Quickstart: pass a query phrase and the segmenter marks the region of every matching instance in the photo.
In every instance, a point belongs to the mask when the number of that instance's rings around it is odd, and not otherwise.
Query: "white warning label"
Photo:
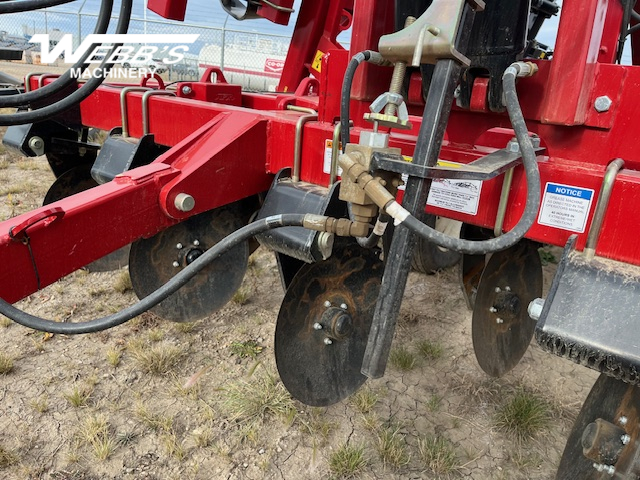
[[[323,172],[330,175],[331,169],[332,153],[333,145],[333,141],[326,139],[325,142],[325,149],[323,167]],[[340,176],[342,175],[342,170],[338,165],[337,170],[337,175]]]
[[[584,233],[588,217],[593,199],[594,190],[574,186],[558,184],[550,182],[546,184],[538,221],[539,224],[554,227],[579,233]]]
[[[433,179],[426,204],[446,209],[473,215],[477,214],[482,185],[482,181],[470,180]]]

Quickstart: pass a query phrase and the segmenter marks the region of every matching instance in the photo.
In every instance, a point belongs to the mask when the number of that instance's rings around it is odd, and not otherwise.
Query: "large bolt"
[[[172,264],[174,268],[178,268],[180,267],[180,263],[178,261],[174,261]]]
[[[527,310],[529,315],[532,320],[538,321],[540,317],[545,303],[544,299],[540,298],[536,298],[530,303]]]
[[[330,345],[334,342],[329,338],[325,338],[324,340],[324,344],[326,345]]]
[[[594,103],[594,107],[595,109],[598,113],[602,113],[606,112],[610,109],[612,105],[612,101],[607,95],[603,96],[597,97]]]
[[[315,322],[313,326],[314,330],[322,330],[323,327],[321,323]]]
[[[631,438],[628,434],[625,434],[621,436],[621,441],[623,445],[627,445],[630,442]]]
[[[184,212],[188,212],[192,210],[195,206],[195,199],[191,195],[184,193],[179,193],[176,197],[174,201],[174,205],[177,210]]]
[[[390,86],[389,93],[394,94],[401,94],[406,72],[407,66],[406,62],[399,61],[395,63]],[[384,115],[395,116],[397,112],[397,106],[391,103],[389,103],[385,106]],[[408,16],[405,22],[405,29],[411,25],[416,21],[416,17]]]
[[[183,248],[183,245],[180,243],[179,242],[176,246],[177,249],[179,250]]]
[[[36,155],[43,155],[44,153],[44,149],[45,145],[44,141],[41,137],[37,136],[34,136],[29,139],[28,145],[31,149]]]
[[[346,303],[342,303],[340,306],[341,309],[343,310],[347,310],[348,308],[347,304]]]
[[[618,423],[622,426],[625,427],[628,421],[628,420],[626,416],[622,416],[618,419]]]
[[[332,306],[331,302],[327,300],[328,301],[325,301],[323,305],[324,305],[325,308],[328,308]]]
[[[189,95],[192,93],[192,89],[190,86],[186,85],[182,87],[181,91],[183,95]]]

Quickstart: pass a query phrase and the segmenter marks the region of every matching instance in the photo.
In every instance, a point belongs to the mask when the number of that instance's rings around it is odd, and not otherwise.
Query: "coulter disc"
[[[134,291],[141,300],[166,283],[176,274],[221,240],[244,225],[239,207],[230,205],[194,216],[157,234],[153,237],[136,241],[132,244],[129,262],[129,270]],[[179,290],[152,309],[154,313],[165,319],[177,322],[191,322],[205,317],[224,306],[232,297],[241,284],[247,268],[249,252],[248,242],[243,242],[222,255],[200,272]]]
[[[47,205],[54,202],[97,186],[99,185],[90,175],[91,165],[86,164],[74,167],[59,176],[49,189],[43,201],[43,205]],[[103,272],[117,270],[127,265],[131,245],[127,245],[111,253],[88,264],[86,268],[92,272]]]
[[[472,336],[475,355],[481,368],[489,375],[499,377],[516,366],[528,348],[534,332],[535,322],[528,317],[527,307],[532,300],[542,296],[542,267],[536,244],[526,239],[511,248],[493,254],[486,264],[479,283],[472,318]]]
[[[595,383],[583,405],[567,441],[555,480],[602,480],[614,478],[618,480],[637,480],[640,476],[640,398],[640,390],[636,387],[602,374]]]
[[[355,246],[349,246],[342,249],[336,249],[328,260],[303,266],[292,280],[281,306],[275,331],[275,353],[278,370],[284,385],[295,398],[308,405],[315,406],[327,406],[346,398],[355,391],[365,382],[366,377],[360,372],[383,272],[383,264],[376,252]]]

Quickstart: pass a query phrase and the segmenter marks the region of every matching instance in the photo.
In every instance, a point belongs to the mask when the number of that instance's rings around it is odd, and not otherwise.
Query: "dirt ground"
[[[196,324],[174,324],[147,314],[106,332],[83,336],[47,335],[24,328],[4,319],[0,324],[0,353],[14,364],[0,379],[0,477],[7,479],[318,479],[346,477],[353,472],[355,478],[507,480],[553,478],[572,422],[597,375],[593,372],[543,352],[533,343],[518,367],[500,379],[491,379],[478,368],[471,343],[471,317],[459,288],[457,267],[433,276],[411,273],[400,316],[393,350],[416,362],[391,362],[383,379],[368,382],[356,396],[328,408],[310,408],[290,398],[278,380],[273,354],[274,325],[283,296],[273,255],[261,248],[252,255],[242,290],[224,309]],[[77,272],[19,302],[18,307],[45,318],[73,322],[110,314],[136,301],[125,270],[106,273]],[[0,221],[38,207],[53,178],[44,158],[30,159],[15,156],[0,147]],[[499,416],[515,397],[523,393],[545,405],[546,422],[529,438],[519,441],[512,432],[500,427]],[[346,445],[361,453],[350,458],[360,460],[355,469],[337,467],[337,457]],[[553,272],[553,265],[545,270],[547,287]],[[427,448],[436,438],[439,442],[437,450]]]

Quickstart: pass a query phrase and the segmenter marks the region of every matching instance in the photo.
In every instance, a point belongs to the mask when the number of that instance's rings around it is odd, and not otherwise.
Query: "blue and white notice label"
[[[584,233],[594,194],[594,190],[585,188],[548,182],[545,187],[542,203],[538,220],[539,224],[567,230],[578,233]]]

